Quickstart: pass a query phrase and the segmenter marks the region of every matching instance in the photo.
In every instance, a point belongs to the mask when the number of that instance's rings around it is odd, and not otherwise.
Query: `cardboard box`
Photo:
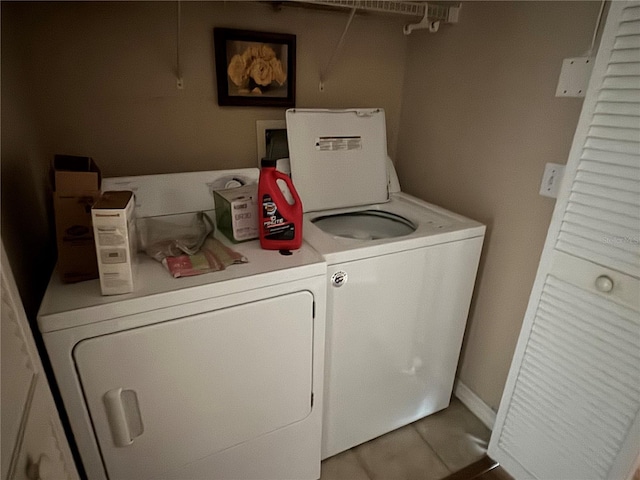
[[[239,242],[258,238],[259,233],[258,226],[257,189],[257,185],[253,184],[240,187],[222,190],[214,191],[214,195],[216,224],[219,230],[225,234],[228,238],[234,242]]]
[[[69,283],[98,278],[98,270],[93,232],[91,220],[91,208],[100,195],[101,172],[91,157],[84,157],[61,155],[55,155],[51,171],[53,190],[53,199],[58,256],[58,271],[63,282]]]
[[[137,257],[137,247],[134,209],[135,203],[133,193],[129,191],[106,191],[102,195],[91,210],[101,289],[103,295],[119,294],[132,292],[134,288],[134,273]]]
[[[87,157],[63,155],[55,155],[54,160],[53,169],[55,190],[64,192],[81,191],[99,190],[101,181],[101,173],[99,168],[91,157]]]

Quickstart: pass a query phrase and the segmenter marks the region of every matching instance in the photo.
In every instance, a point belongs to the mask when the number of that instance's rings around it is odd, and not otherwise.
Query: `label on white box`
[[[122,248],[104,249],[100,250],[100,262],[104,264],[118,264],[127,262],[127,258],[126,249]]]
[[[98,244],[102,247],[106,246],[125,245],[127,238],[127,233],[114,227],[97,227],[98,240]]]

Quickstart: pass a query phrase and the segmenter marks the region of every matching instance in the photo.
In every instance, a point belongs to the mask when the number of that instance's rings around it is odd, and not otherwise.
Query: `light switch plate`
[[[584,97],[588,86],[594,61],[593,57],[577,57],[564,59],[559,79],[555,96],[558,97]]]
[[[553,198],[557,198],[562,178],[564,174],[565,166],[560,164],[550,163],[546,163],[544,172],[540,188],[540,195]]]

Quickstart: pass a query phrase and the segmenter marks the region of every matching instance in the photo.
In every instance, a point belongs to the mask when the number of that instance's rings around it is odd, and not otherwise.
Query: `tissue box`
[[[101,289],[103,295],[119,294],[132,292],[134,287],[134,271],[137,249],[134,210],[135,201],[132,191],[106,191],[102,195],[91,210]]]
[[[69,283],[98,278],[98,270],[93,232],[91,220],[91,208],[100,196],[100,187],[101,175],[100,170],[92,158],[87,157],[64,155],[55,155],[51,170],[51,177],[53,189],[53,202],[55,218],[58,259],[57,269],[63,282]]]
[[[215,211],[217,228],[227,236],[232,242],[239,242],[258,238],[259,233],[258,228],[257,185],[253,184],[229,189],[214,191]]]

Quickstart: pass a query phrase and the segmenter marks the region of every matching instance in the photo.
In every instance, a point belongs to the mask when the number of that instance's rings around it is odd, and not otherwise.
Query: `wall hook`
[[[180,56],[181,50],[181,4],[180,0],[177,0],[176,32],[176,83],[177,89],[182,90],[184,87],[184,83],[182,73],[181,60]]]
[[[413,30],[424,29],[428,29],[430,33],[434,33],[438,31],[440,25],[440,21],[435,21],[430,19],[427,5],[425,5],[425,12],[423,17],[420,22],[412,24],[408,24],[403,27],[403,33],[408,36]]]

